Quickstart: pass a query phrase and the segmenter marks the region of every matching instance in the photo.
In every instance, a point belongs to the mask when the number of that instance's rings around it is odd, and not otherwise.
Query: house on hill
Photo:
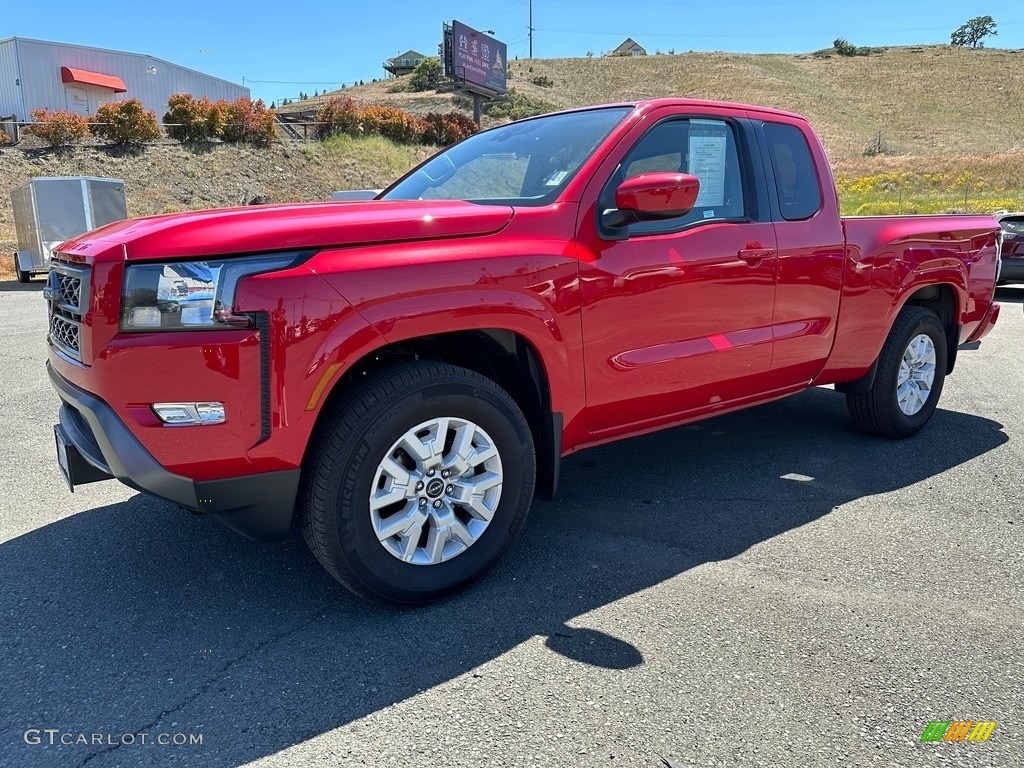
[[[626,40],[608,54],[610,56],[642,56],[647,55],[646,50],[631,38],[627,38]]]
[[[425,60],[429,58],[438,58],[436,57],[431,57],[413,50],[410,50],[395,57],[385,60],[383,67],[386,72],[395,77],[411,74],[415,68]]]

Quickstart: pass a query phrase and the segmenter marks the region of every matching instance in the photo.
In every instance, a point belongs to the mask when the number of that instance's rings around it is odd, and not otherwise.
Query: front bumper
[[[211,480],[198,481],[167,471],[145,448],[106,402],[69,382],[47,362],[47,372],[61,400],[58,428],[67,447],[71,482],[80,484],[114,478],[133,488],[173,502],[191,510],[214,515],[227,525],[251,538],[262,541],[284,539],[290,529],[301,470],[285,470]]]

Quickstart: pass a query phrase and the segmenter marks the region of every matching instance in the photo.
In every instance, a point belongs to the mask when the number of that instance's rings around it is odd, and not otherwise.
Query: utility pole
[[[532,6],[533,0],[529,0],[529,16],[528,25],[529,47],[529,58],[533,59],[533,33],[534,29],[532,23]]]

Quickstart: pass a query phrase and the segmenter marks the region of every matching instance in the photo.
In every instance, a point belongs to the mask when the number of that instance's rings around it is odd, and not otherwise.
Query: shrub
[[[395,142],[405,144],[423,142],[444,145],[453,143],[475,132],[475,123],[469,118],[457,112],[445,114],[430,113],[422,120],[399,108],[381,105],[368,105],[360,108],[351,98],[333,97],[319,107],[316,114],[316,136],[322,140],[337,135],[361,136],[365,134],[376,134]]]
[[[58,110],[52,111],[41,108],[31,110],[30,115],[35,123],[25,127],[26,133],[39,137],[49,146],[54,147],[68,146],[81,141],[90,135],[90,131],[87,120],[80,115],[66,111]]]
[[[0,145],[10,143],[11,140],[7,133],[2,129],[0,129]]]
[[[429,143],[441,146],[446,146],[466,138],[476,132],[477,127],[474,121],[467,115],[453,111],[445,114],[439,113],[429,113],[420,120],[423,131],[422,139],[424,143]]]
[[[161,135],[154,111],[146,110],[138,99],[130,99],[118,102],[112,102],[101,105],[92,119],[94,123],[93,133],[113,144],[121,146],[139,145],[159,139]]]
[[[414,68],[409,80],[409,90],[416,92],[420,92],[435,89],[441,73],[441,68],[440,63],[437,59],[427,58]]]
[[[262,100],[252,101],[244,97],[230,103],[219,101],[215,106],[224,110],[224,125],[221,138],[226,142],[242,142],[260,146],[268,146],[276,137],[275,112],[266,107]]]
[[[558,110],[556,105],[541,99],[519,93],[512,87],[505,94],[495,99],[483,101],[482,111],[489,116],[499,119],[517,120]],[[457,97],[456,104],[467,109],[472,109],[472,101],[466,97]]]
[[[168,103],[168,109],[163,119],[168,125],[166,129],[168,136],[181,142],[193,142],[208,141],[213,138],[219,138],[223,132],[227,106],[225,102],[212,103],[206,96],[197,101],[188,93],[178,93],[170,96]]]
[[[321,104],[316,113],[316,135],[320,138],[325,138],[337,134],[360,135],[360,109],[350,97],[333,97]]]
[[[360,118],[360,124],[364,133],[375,133],[399,143],[416,143],[422,135],[422,129],[417,119],[409,113],[398,108],[379,105],[369,105],[359,110]]]
[[[531,79],[531,82],[535,85],[542,87],[551,87],[554,85],[554,81],[550,77],[546,76],[538,76]]]
[[[852,56],[856,55],[856,46],[841,38],[834,40],[833,47],[837,54],[843,56]]]
[[[855,56],[867,56],[873,53],[880,52],[881,49],[875,49],[870,47],[862,46],[858,47],[841,38],[834,41],[832,50],[838,55],[850,57]],[[819,51],[814,54],[816,55],[823,52]]]
[[[864,157],[871,157],[894,154],[895,153],[889,143],[883,140],[882,132],[879,132],[876,137],[865,149],[863,153]]]

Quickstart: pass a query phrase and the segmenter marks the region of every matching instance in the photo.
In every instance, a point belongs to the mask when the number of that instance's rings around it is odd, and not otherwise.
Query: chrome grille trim
[[[89,280],[90,272],[89,267],[69,264],[55,259],[51,261],[49,274],[44,296],[47,300],[49,324],[49,340],[58,349],[65,354],[81,362],[81,333],[82,321],[88,309]]]
[[[55,314],[50,316],[50,338],[52,342],[77,359],[80,359],[80,324]]]

